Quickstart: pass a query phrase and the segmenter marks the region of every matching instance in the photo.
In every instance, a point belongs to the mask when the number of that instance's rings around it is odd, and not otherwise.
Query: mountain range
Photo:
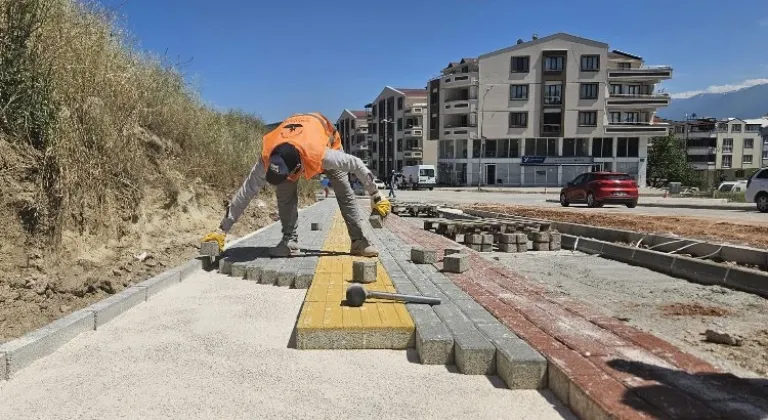
[[[724,93],[703,93],[682,99],[672,99],[669,106],[658,110],[657,117],[680,121],[685,119],[686,115],[696,114],[696,118],[704,118],[708,117],[721,118],[733,117],[742,119],[759,118],[768,114],[768,84],[762,84]]]

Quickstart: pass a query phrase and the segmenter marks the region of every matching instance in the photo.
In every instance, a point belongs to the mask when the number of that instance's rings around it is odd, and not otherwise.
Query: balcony
[[[423,116],[427,109],[427,104],[424,104],[420,105],[414,105],[406,109],[405,108],[404,114],[406,117],[411,116]]]
[[[424,156],[423,155],[422,151],[418,150],[407,150],[403,152],[403,157],[407,159],[420,159]]]
[[[694,147],[687,147],[687,155],[716,155],[717,151],[717,147],[701,146]]]
[[[548,137],[552,137],[552,136],[556,137],[560,135],[561,131],[561,124],[542,124],[541,129],[542,136]]]
[[[404,130],[403,137],[406,138],[422,138],[423,136],[423,128],[421,127],[412,127]]]
[[[710,162],[688,162],[693,169],[696,170],[712,170],[716,169],[716,163],[714,160]]]
[[[456,100],[446,101],[444,107],[444,114],[467,114],[472,112],[476,112],[477,106],[477,99],[462,99]]]
[[[646,67],[627,69],[608,69],[608,76],[609,80],[644,81],[655,81],[671,79],[672,77],[672,68],[668,66],[644,66]]]
[[[641,134],[645,133],[652,134],[666,134],[668,130],[668,126],[664,125],[655,125],[648,122],[609,122],[605,128],[606,133],[614,133]]]
[[[561,105],[562,103],[562,98],[561,96],[549,95],[545,95],[543,99],[544,104],[547,105]]]
[[[353,144],[351,148],[352,153],[356,152],[365,151],[369,150],[369,146],[367,142],[358,142],[360,143]]]
[[[610,94],[607,99],[607,105],[612,107],[641,109],[652,108],[665,107],[670,104],[670,98],[668,94]]]
[[[479,83],[479,72],[473,72],[471,73],[463,73],[448,75],[443,77],[441,81],[441,86],[444,88],[453,88],[473,86],[477,86]]]
[[[477,127],[443,127],[443,134],[440,139],[451,140],[455,140],[468,139],[476,137],[477,131]]]

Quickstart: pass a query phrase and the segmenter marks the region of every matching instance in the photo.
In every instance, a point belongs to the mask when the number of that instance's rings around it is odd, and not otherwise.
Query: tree
[[[647,178],[652,186],[661,186],[668,182],[680,182],[684,185],[693,185],[696,181],[696,176],[694,170],[687,160],[687,153],[684,145],[671,134],[664,137],[657,137],[653,139],[652,146],[648,152],[648,165]]]

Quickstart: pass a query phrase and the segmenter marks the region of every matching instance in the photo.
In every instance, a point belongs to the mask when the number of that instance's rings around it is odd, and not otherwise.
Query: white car
[[[758,210],[763,213],[768,212],[768,168],[762,168],[752,175],[747,182],[745,197],[746,202],[755,203]]]
[[[377,178],[374,181],[374,182],[378,189],[386,189],[386,186],[384,182]]]

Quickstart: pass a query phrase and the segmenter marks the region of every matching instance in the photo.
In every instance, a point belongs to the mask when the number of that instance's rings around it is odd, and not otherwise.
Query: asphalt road
[[[199,272],[120,316],[97,331],[83,333],[51,355],[34,363],[8,381],[0,381],[0,419],[102,419],[288,419],[390,418],[407,419],[499,419],[576,419],[549,391],[506,389],[497,377],[462,375],[445,366],[425,365],[412,361],[415,353],[403,351],[342,351],[296,350],[288,347],[305,291],[258,284],[213,273]]]
[[[545,200],[558,200],[560,191],[554,188],[552,193],[546,194],[524,194],[489,192],[437,190],[430,191],[426,190],[415,191],[405,190],[396,190],[396,199],[403,201],[467,204],[478,203],[489,203],[512,204],[552,208],[562,208],[558,202],[549,202]],[[575,211],[594,212],[613,212],[663,216],[686,216],[710,218],[720,221],[745,222],[752,223],[768,223],[768,214],[762,214],[755,210],[744,210],[740,209],[730,210],[695,209],[674,207],[644,207],[640,206],[630,209],[622,205],[606,205],[602,208],[589,208],[582,204],[571,204],[568,208]],[[693,199],[667,199],[656,197],[648,197],[647,202],[687,203],[698,202]],[[388,196],[388,190],[381,190],[384,196]]]

